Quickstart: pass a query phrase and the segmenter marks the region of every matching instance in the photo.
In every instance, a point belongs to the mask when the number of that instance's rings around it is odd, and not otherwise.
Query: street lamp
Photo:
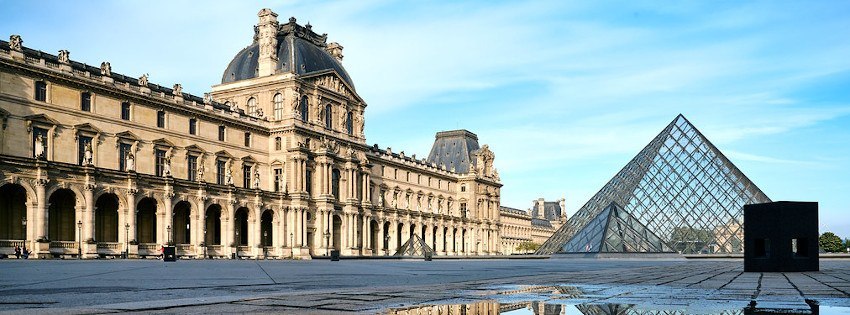
[[[264,259],[267,259],[267,252],[266,245],[268,241],[267,238],[267,231],[263,231],[263,240],[262,244],[263,248]]]
[[[291,231],[290,236],[290,250],[291,258],[294,258],[294,235]]]
[[[329,254],[330,248],[330,241],[329,243],[330,235],[329,230],[326,230],[325,234],[324,232],[324,237],[326,241],[326,249],[328,252]]]
[[[78,238],[79,242],[78,249],[78,259],[81,259],[82,253],[82,236],[81,232],[82,224],[81,220],[78,220],[77,224],[78,228]]]
[[[125,223],[125,247],[124,258],[126,259],[128,258],[129,246],[129,227],[130,227],[129,223]]]
[[[21,220],[23,229],[23,238],[26,242],[27,236],[27,231],[26,227],[27,223],[27,219],[24,215]]]
[[[207,257],[207,245],[208,247],[207,240],[207,235],[206,237],[207,231],[205,226],[203,231],[204,237],[204,243],[203,241],[204,247],[204,259],[208,258]]]
[[[167,245],[171,246],[172,241],[171,226],[169,225],[168,224],[167,229],[168,238]]]
[[[390,238],[389,234],[385,234],[384,239],[384,246],[385,256],[388,256],[389,250],[389,238]]]

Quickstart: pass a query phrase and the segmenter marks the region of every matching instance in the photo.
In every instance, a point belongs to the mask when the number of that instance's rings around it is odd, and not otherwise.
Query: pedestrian
[[[22,251],[22,258],[24,259],[28,259],[28,255],[29,256],[31,252],[26,249],[26,247],[24,247]]]
[[[17,259],[20,259],[21,253],[21,247],[16,245],[14,249],[15,255]]]

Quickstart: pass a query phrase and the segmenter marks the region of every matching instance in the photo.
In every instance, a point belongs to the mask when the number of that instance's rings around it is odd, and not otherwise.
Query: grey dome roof
[[[318,35],[312,31],[310,27],[305,27],[295,24],[294,19],[290,19],[290,23],[281,25],[277,35],[278,46],[277,50],[278,62],[276,68],[276,73],[289,72],[301,75],[328,70],[334,70],[353,90],[354,86],[348,74],[339,61],[328,53],[324,48],[326,44],[326,34]],[[250,45],[238,52],[223,73],[221,84],[258,77],[259,44],[256,40]]]

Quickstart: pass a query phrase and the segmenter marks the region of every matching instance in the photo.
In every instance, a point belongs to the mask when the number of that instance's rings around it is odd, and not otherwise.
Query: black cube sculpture
[[[798,202],[780,201],[768,203],[744,205],[744,271],[749,272],[786,272],[819,271],[818,240],[818,202]]]

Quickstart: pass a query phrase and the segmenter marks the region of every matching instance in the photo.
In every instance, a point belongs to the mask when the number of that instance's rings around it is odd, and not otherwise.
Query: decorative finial
[[[182,96],[182,85],[180,84],[174,84],[173,87],[173,95],[178,96]]]
[[[58,58],[60,63],[64,63],[66,64],[70,62],[70,61],[69,57],[70,53],[68,50],[64,50],[64,49],[59,51]]]
[[[147,87],[148,85],[148,73],[144,74],[138,79],[138,84],[142,87]]]
[[[296,22],[296,18],[294,17],[290,17],[289,19],[289,23],[294,23]]]
[[[101,70],[101,75],[104,76],[111,76],[111,66],[109,62],[103,61],[100,68]]]
[[[309,22],[308,20],[308,22],[305,26],[306,29],[311,30],[312,30],[312,26]]]
[[[9,45],[10,49],[13,50],[18,51],[22,51],[22,45],[23,41],[20,35],[15,34],[10,36]]]

